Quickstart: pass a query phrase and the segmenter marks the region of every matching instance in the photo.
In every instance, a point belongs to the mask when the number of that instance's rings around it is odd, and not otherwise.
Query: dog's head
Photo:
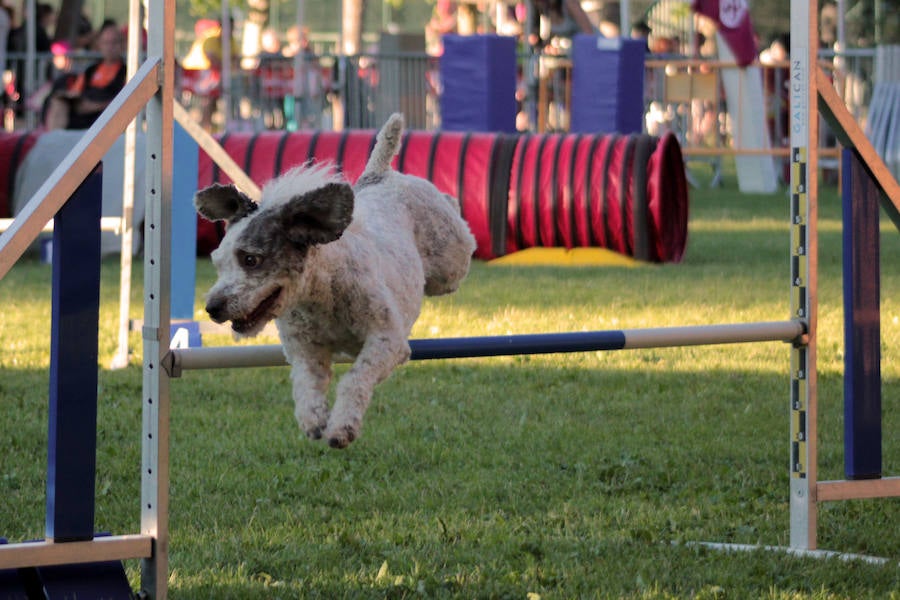
[[[220,323],[231,321],[233,332],[243,336],[254,336],[295,301],[300,274],[304,271],[310,251],[315,246],[338,240],[352,219],[354,196],[350,186],[326,174],[316,187],[294,187],[295,193],[284,194],[292,187],[281,181],[265,188],[262,202],[258,205],[232,185],[213,185],[198,192],[194,199],[196,210],[211,221],[225,221],[228,226],[221,244],[211,255],[218,274],[218,280],[208,292],[206,309],[213,321]]]

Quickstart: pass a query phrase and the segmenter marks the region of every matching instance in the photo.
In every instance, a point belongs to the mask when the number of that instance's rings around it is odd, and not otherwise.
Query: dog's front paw
[[[348,425],[344,425],[339,427],[329,429],[326,435],[329,444],[332,448],[341,449],[345,448],[358,437],[358,426]]]
[[[296,417],[301,429],[310,440],[318,440],[322,438],[325,430],[329,415],[327,411],[314,411],[301,413],[299,410]]]

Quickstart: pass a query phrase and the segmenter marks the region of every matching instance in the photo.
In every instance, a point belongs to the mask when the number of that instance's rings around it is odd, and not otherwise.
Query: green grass
[[[886,499],[821,504],[819,540],[821,548],[890,558],[888,566],[803,558],[773,552],[725,553],[689,545],[693,541],[788,545],[788,345],[768,343],[674,349],[424,362],[405,365],[377,390],[360,439],[344,452],[304,440],[293,420],[287,368],[189,372],[172,383],[172,437],[170,582],[172,598],[770,598],[775,599],[900,598],[900,500]],[[769,196],[740,195],[732,176],[721,190],[692,189],[689,249],[682,264],[633,268],[543,268],[476,265],[458,294],[427,301],[414,337],[546,332],[787,319],[788,315],[788,203],[785,191]],[[0,283],[0,534],[15,541],[43,536],[50,269],[28,258]],[[96,528],[120,534],[139,530],[141,369],[101,372]],[[840,211],[834,189],[821,189],[819,325],[820,470],[822,479],[843,478]],[[882,229],[882,296],[884,459],[887,474],[900,474],[900,236],[886,220]],[[101,364],[108,364],[115,350],[118,264],[108,260],[103,267],[100,344]],[[198,293],[215,277],[208,260],[199,261]],[[141,317],[141,268],[136,268],[132,317]],[[130,337],[139,365],[140,337]],[[233,343],[215,335],[206,344]],[[138,565],[127,563],[136,583]]]

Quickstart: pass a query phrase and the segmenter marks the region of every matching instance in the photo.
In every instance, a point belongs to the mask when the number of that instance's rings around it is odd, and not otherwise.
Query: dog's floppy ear
[[[197,192],[194,198],[194,205],[199,214],[211,221],[218,221],[223,220],[230,224],[254,212],[259,207],[248,196],[241,192],[233,185],[221,185],[215,183]]]
[[[311,245],[328,243],[339,239],[345,229],[351,222],[354,203],[354,195],[351,187],[345,183],[329,183],[322,187],[292,198],[284,206],[281,213],[282,225],[288,239],[296,245]]]

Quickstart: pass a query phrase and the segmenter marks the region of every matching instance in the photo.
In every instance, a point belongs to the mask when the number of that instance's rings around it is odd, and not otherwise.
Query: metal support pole
[[[125,157],[123,171],[122,223],[121,234],[119,315],[117,349],[110,366],[115,369],[127,367],[129,360],[128,344],[130,324],[130,302],[132,271],[134,225],[133,220],[137,125],[137,118],[126,127],[124,139]],[[140,43],[142,28],[139,0],[129,0],[129,9],[127,52],[127,79],[131,79],[137,71],[139,65]]]

